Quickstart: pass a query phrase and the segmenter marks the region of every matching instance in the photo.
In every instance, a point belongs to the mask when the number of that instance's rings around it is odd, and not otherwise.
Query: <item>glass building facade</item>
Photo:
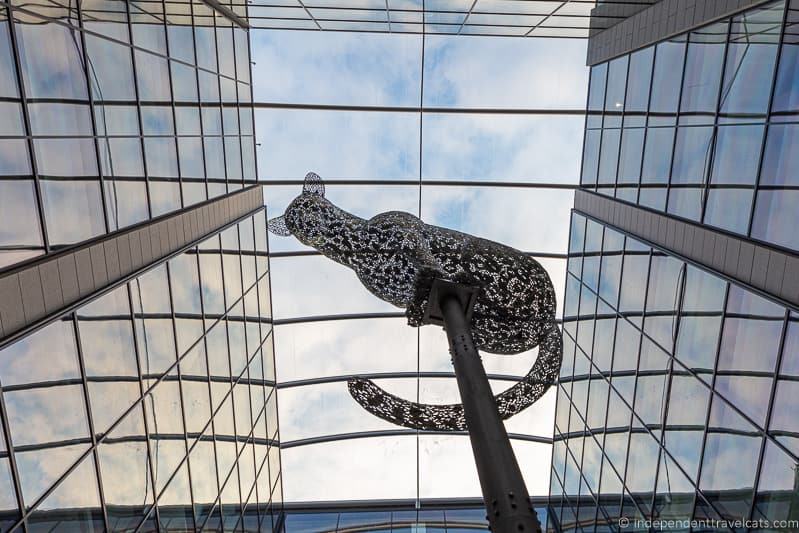
[[[7,531],[271,531],[280,511],[282,493],[265,208],[261,207],[175,253],[158,258],[136,275],[121,279],[32,325],[19,336],[0,340],[0,529]],[[256,182],[256,172],[249,43],[244,6],[197,2],[97,0],[78,3],[0,2],[0,279],[34,267],[51,256],[83,249],[119,230],[136,230],[197,205],[208,205]]]
[[[799,3],[780,1],[767,3],[662,42],[592,67],[581,185],[599,193],[795,252],[799,249],[799,238],[794,230],[799,220],[796,209],[799,168],[799,105],[797,56],[799,48]]]
[[[799,429],[794,415],[799,354],[799,314],[776,298],[719,274],[712,266],[687,261],[613,225],[575,210],[572,214],[564,318],[564,359],[557,400],[550,494],[550,528],[563,531],[616,531],[628,518],[631,530],[648,531],[645,519],[682,521],[668,531],[794,531],[799,525]],[[684,220],[778,250],[797,252],[795,196],[799,142],[796,131],[799,88],[796,33],[799,1],[768,2],[592,67],[581,182],[583,189]],[[691,528],[690,520],[717,520]]]
[[[238,106],[251,101],[248,31],[200,2],[98,0],[65,5],[44,2],[0,4],[0,197],[4,225],[0,233],[0,268],[236,190],[256,180],[252,109]]]

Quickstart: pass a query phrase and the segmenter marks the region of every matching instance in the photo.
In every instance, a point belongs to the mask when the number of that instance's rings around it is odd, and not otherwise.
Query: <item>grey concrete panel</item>
[[[737,270],[740,252],[740,241],[737,239],[730,239],[726,250],[724,267],[723,268],[723,272],[733,277],[737,276]]]
[[[98,237],[90,243],[59,251],[57,256],[45,256],[10,273],[0,276],[0,341],[23,330],[43,324],[90,298],[99,291],[112,288],[153,265],[163,262],[166,258],[219,232],[227,224],[263,208],[263,196],[259,189],[236,192],[227,196],[217,198],[203,205],[185,209],[149,223]]]
[[[645,46],[688,31],[733,13],[764,2],[764,0],[682,0],[678,1],[662,0],[647,8],[631,15],[613,26],[591,36],[588,43],[587,58],[587,65],[595,65]]]
[[[786,265],[781,288],[780,294],[786,301],[799,301],[799,257],[789,256],[786,260]]]
[[[752,264],[754,256],[754,251],[755,249],[753,244],[746,242],[740,242],[740,250],[738,258],[737,274],[736,278],[743,281],[748,284],[751,278]]]
[[[108,274],[105,257],[104,245],[102,242],[89,247],[92,266],[92,270],[95,286],[101,286],[108,283]]]
[[[751,276],[750,283],[756,287],[760,288],[764,288],[766,283],[766,279],[770,254],[769,250],[758,246],[755,250]]]
[[[729,237],[722,235],[717,235],[714,248],[713,257],[713,263],[712,261],[713,268],[719,271],[723,271],[726,257],[726,249],[729,241]]]
[[[116,238],[120,275],[124,276],[133,271],[133,266],[130,245],[130,234],[123,234]]]
[[[28,268],[20,271],[19,276],[19,281],[22,297],[23,305],[23,309],[26,321],[33,321],[44,316],[45,312],[44,295],[43,295],[41,278],[38,267],[32,268]]]
[[[0,279],[0,320],[2,320],[5,335],[17,330],[25,324],[25,318],[19,278],[19,274],[11,274]]]
[[[703,227],[670,216],[657,213],[617,200],[584,190],[578,190],[575,195],[575,211],[584,213],[635,238],[642,239],[669,253],[675,254],[734,280],[738,283],[773,296],[799,308],[799,256],[773,249],[744,238],[726,234],[708,226]]]
[[[45,312],[52,313],[63,305],[63,298],[58,263],[56,259],[39,264],[39,270],[44,298]]]
[[[116,279],[120,277],[121,273],[120,266],[119,251],[117,247],[117,238],[106,240],[103,244],[105,254],[106,266],[109,279]]]
[[[57,259],[63,298],[65,302],[73,301],[78,299],[80,295],[80,291],[78,279],[76,263],[74,254],[67,254]]]
[[[768,293],[778,294],[780,293],[785,272],[786,261],[787,257],[783,252],[771,251],[770,254],[766,278],[765,289]]]
[[[95,290],[94,280],[93,278],[91,257],[89,249],[84,248],[74,253],[77,272],[79,290],[81,296],[86,296]]]

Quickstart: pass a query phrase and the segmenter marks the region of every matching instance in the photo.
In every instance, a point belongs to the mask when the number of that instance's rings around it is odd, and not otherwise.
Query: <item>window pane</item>
[[[772,112],[799,112],[799,32],[797,28],[799,21],[799,13],[794,0],[791,0],[791,4],[788,10],[779,68],[774,90],[774,96],[772,104]]]
[[[34,139],[34,149],[39,173],[42,175],[71,177],[69,176],[82,177],[96,176],[98,171],[94,141],[90,139],[76,139],[61,138],[57,139]],[[65,153],[71,154],[69,158],[64,157]]]
[[[42,240],[36,203],[34,186],[31,181],[5,181],[0,181],[0,210],[3,214],[3,223],[0,227],[0,245],[17,245],[42,246]]]
[[[748,10],[732,19],[725,71],[720,109],[720,113],[729,114],[765,114],[769,101],[782,17],[784,10],[784,2],[779,1],[762,8]]]
[[[679,85],[682,78],[674,73],[683,72],[683,65],[686,45],[683,37],[659,43],[655,53],[655,61],[650,104],[650,112],[660,114],[672,114],[676,113],[679,95]],[[652,117],[649,121],[663,123],[664,118],[669,123],[673,123],[673,119],[667,117]]]
[[[648,107],[650,86],[655,47],[650,47],[637,51],[630,55],[630,60],[625,107],[625,113],[633,112],[637,113],[645,112]]]
[[[672,183],[706,183],[710,156],[713,127],[687,127],[678,129],[674,152],[674,160],[672,170]]]
[[[12,50],[6,13],[3,9],[0,22],[0,96],[7,97],[17,97],[18,93],[17,82],[14,61],[12,54]]]
[[[299,179],[312,169],[323,177],[330,177],[398,179],[419,177],[419,113],[362,113],[331,111],[256,110],[256,129],[260,145],[258,158],[262,165],[259,171],[261,179],[278,178],[292,178]],[[343,152],[350,154],[345,158],[340,157]]]
[[[641,173],[641,183],[663,183],[667,182],[671,167],[672,152],[674,140],[674,128],[649,128],[646,133],[646,142],[644,156],[643,169]]]
[[[90,64],[90,82],[93,98],[102,101],[125,100],[130,101],[135,99],[135,87],[133,77],[133,70],[130,49],[126,46],[87,34],[86,39],[87,53]]]
[[[419,102],[420,44],[414,36],[370,34],[361,35],[326,32],[309,36],[290,31],[270,31],[256,30],[251,32],[253,61],[266,67],[262,72],[283,71],[281,84],[261,83],[257,75],[254,83],[256,100],[268,102],[296,102],[326,104],[396,105],[418,106]],[[458,46],[446,46],[446,41],[434,43],[428,42],[428,46],[435,46],[445,59],[449,56],[460,57],[463,53]],[[324,83],[306,83],[313,79],[327,81]]]
[[[7,347],[0,352],[0,377],[4,386],[60,380],[80,377],[73,326],[71,321],[58,321]],[[35,361],[45,360],[49,361],[47,365],[31,364]]]
[[[799,224],[799,212],[796,208],[799,203],[799,191],[793,190],[760,190],[757,195],[752,231],[753,237],[775,244],[793,249],[799,249],[799,233],[795,230]]]
[[[423,177],[429,179],[457,179],[461,180],[482,179],[502,181],[536,181],[566,183],[574,183],[579,175],[580,147],[584,118],[577,116],[426,114],[423,123]],[[407,176],[412,169],[406,166],[408,173],[390,172],[389,176]],[[419,138],[409,132],[404,143]],[[408,161],[413,162],[416,156],[409,148]],[[606,151],[604,139],[602,153]],[[608,154],[613,150],[608,146]],[[418,143],[415,149],[418,154]]]
[[[137,83],[139,91],[139,96],[141,100],[146,102],[159,101],[169,101],[171,97],[170,93],[169,72],[166,60],[136,49],[135,54]]]
[[[748,189],[711,189],[708,194],[705,216],[705,222],[714,226],[744,235],[748,232],[749,221],[753,199],[753,191]]]
[[[98,484],[93,456],[89,455],[80,463],[36,509],[27,519],[27,529],[32,532],[42,533],[64,528],[88,532],[101,532],[105,530],[103,514],[100,503]]]
[[[48,236],[51,244],[72,244],[103,233],[105,229],[103,219],[101,194],[98,181],[61,181],[41,180],[41,186],[43,195],[45,215],[48,231]]]
[[[791,124],[782,125],[774,124],[769,126],[768,131],[765,152],[763,158],[760,183],[764,185],[799,185],[799,125]]]
[[[573,192],[569,190],[522,188],[463,187],[429,186],[423,192],[421,217],[425,222],[491,239],[524,251],[539,252],[564,252],[568,241],[568,226],[559,222],[568,219]],[[504,213],[504,217],[475,216],[480,213]],[[534,233],[528,228],[538,228]]]
[[[82,52],[77,35],[66,26],[42,21],[35,24],[16,22],[15,29],[19,50],[20,60],[27,97],[38,98],[87,99],[85,74],[82,68]]]
[[[728,26],[727,22],[713,24],[690,33],[686,56],[680,113],[701,113],[711,115],[715,114],[723,59]]]
[[[82,385],[62,385],[43,388],[7,391],[3,394],[14,446],[20,446],[77,439],[89,436],[89,432]]]

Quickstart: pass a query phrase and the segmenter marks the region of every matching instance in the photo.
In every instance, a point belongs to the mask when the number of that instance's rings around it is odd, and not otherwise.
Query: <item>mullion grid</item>
[[[144,175],[146,205],[148,219],[153,218],[152,205],[152,201],[150,190],[149,172],[147,162],[144,140],[144,134],[142,114],[142,102],[140,97],[138,77],[139,73],[136,60],[135,48],[131,48],[130,53],[131,63],[133,71],[133,87],[135,98],[136,115],[138,123],[139,141],[139,145],[141,152],[141,158],[142,168]],[[125,2],[125,12],[127,21],[128,37],[131,47],[134,43],[131,4],[130,2]],[[116,194],[116,188],[114,184],[114,192],[115,202],[118,201]],[[103,102],[103,113],[105,114],[105,105]],[[104,119],[104,126],[107,126]]]
[[[788,13],[792,6],[792,0],[784,0],[782,20],[776,51],[769,97],[766,110],[763,137],[761,140],[761,150],[758,162],[758,170],[755,179],[750,208],[750,215],[745,235],[751,237],[754,221],[754,216],[759,192],[766,146],[771,125],[771,115],[779,70],[787,22]]]
[[[160,0],[162,12],[162,22],[166,55],[167,76],[169,88],[169,107],[171,112],[174,134],[172,141],[175,151],[176,166],[178,179],[178,193],[180,200],[181,207],[186,207],[183,191],[183,174],[181,170],[181,160],[179,146],[177,140],[177,114],[175,108],[175,101],[174,82],[172,72],[172,63],[170,49],[170,42],[167,19],[169,15],[167,12],[167,8],[165,0]],[[197,90],[197,96],[199,101],[199,84]],[[183,0],[190,4],[192,0]],[[147,0],[150,2],[154,0]]]
[[[45,254],[50,252],[49,238],[44,213],[44,204],[42,188],[39,177],[38,164],[35,156],[30,115],[27,100],[20,53],[16,33],[16,18],[15,11],[11,9],[10,5],[6,4],[4,10],[1,3],[0,7],[7,16],[7,23],[9,30],[9,39],[11,46],[12,59],[14,63],[15,73],[17,77],[17,87],[23,120],[24,130],[27,137],[26,142],[28,149],[28,159],[31,166],[31,172],[34,185],[38,218],[40,227],[42,242]]]
[[[95,74],[89,56],[84,31],[78,31],[81,50],[80,49],[83,72],[86,82],[86,88],[92,134],[94,138],[93,143],[96,160],[101,208],[103,215],[104,228],[106,233],[112,231],[110,221],[110,217],[106,200],[106,189],[99,142],[95,111],[95,107],[92,86],[93,78],[97,84],[97,91],[102,95],[99,81],[95,75],[94,79],[91,74]],[[79,29],[83,29],[84,25],[81,6],[81,2],[76,2],[75,8],[77,13]],[[119,228],[119,220],[115,219],[115,229]],[[109,159],[111,156],[110,147],[108,147]],[[111,172],[113,180],[113,167],[110,167]],[[114,197],[116,202],[118,201],[115,191]]]
[[[764,425],[764,433],[768,434],[776,397],[777,387],[780,380],[779,375],[790,322],[790,311],[786,309],[786,316],[782,328],[778,351],[776,359],[769,398]],[[758,488],[763,466],[765,456],[765,452],[769,439],[764,437],[761,443],[761,448],[758,456],[758,460],[753,481],[752,500],[747,518],[753,519],[757,505]]]
[[[762,464],[762,458],[765,447],[765,441],[771,442],[781,450],[790,454],[789,457],[795,456],[788,450],[767,431],[768,421],[762,429],[760,424],[754,422],[749,416],[745,414],[733,403],[728,400],[719,393],[715,391],[715,378],[720,373],[725,373],[717,371],[719,352],[721,344],[723,331],[723,324],[725,317],[733,315],[726,311],[728,295],[730,288],[729,282],[726,287],[722,313],[720,315],[722,318],[722,324],[720,325],[719,336],[716,342],[714,369],[712,373],[712,383],[707,383],[696,375],[694,371],[687,369],[681,367],[679,371],[672,370],[658,373],[652,373],[652,375],[663,375],[669,378],[677,373],[686,376],[692,376],[708,389],[709,399],[714,399],[714,401],[723,401],[726,407],[731,409],[756,428],[756,433],[751,436],[760,436],[763,440],[760,456],[761,463],[757,466],[757,476],[754,481],[756,495],[756,486]],[[704,497],[704,493],[699,487],[701,474],[705,453],[704,453],[707,436],[709,432],[709,421],[711,404],[709,402],[703,431],[704,435],[699,456],[699,463],[697,468],[696,481],[693,480],[691,476],[686,473],[680,463],[674,459],[670,451],[663,447],[660,439],[656,439],[659,443],[659,454],[662,458],[664,453],[668,456],[675,466],[677,466],[696,489],[694,497],[692,517],[701,497],[705,505],[721,516],[716,506],[711,501]],[[786,310],[785,316],[780,320],[783,320],[781,343],[778,358],[781,359],[782,355],[782,346],[785,340],[790,312]],[[776,374],[773,374],[774,383],[772,385],[772,391],[768,409],[767,417],[770,421],[773,406],[776,383]],[[646,336],[650,342],[652,342],[659,346],[659,343],[650,338],[648,334],[639,329],[642,336]],[[610,384],[609,376],[604,372],[599,372],[606,380],[612,390],[615,390]],[[654,438],[654,434],[646,424],[642,424],[647,432]],[[618,316],[617,320],[623,320],[624,316],[617,311]],[[631,406],[628,405],[634,416],[638,416]],[[754,504],[751,505],[750,516],[754,511]],[[734,431],[726,431],[726,433],[739,434]],[[604,300],[598,293],[596,298]],[[623,396],[620,395],[625,404],[627,403]],[[737,375],[742,375],[742,372],[736,372]],[[640,375],[640,371],[636,371],[636,375]],[[614,339],[614,353],[615,351],[615,337]],[[673,366],[673,355],[671,358]],[[586,288],[585,286],[581,284],[581,287]],[[612,371],[611,375],[616,375]],[[718,432],[725,433],[723,430]],[[654,486],[656,491],[657,485]],[[645,312],[644,316],[648,316]],[[607,301],[606,304],[610,305]]]
[[[674,136],[672,142],[669,178],[665,184],[666,194],[665,208],[659,211],[678,218],[684,217],[669,212],[669,201],[672,189],[696,189],[698,184],[680,184],[672,183],[670,170],[673,166],[678,132],[680,128],[700,127],[704,126],[712,128],[709,153],[702,182],[699,186],[701,192],[699,221],[691,221],[703,224],[710,190],[715,189],[752,190],[752,195],[746,231],[742,233],[735,233],[729,230],[714,227],[714,230],[737,237],[751,238],[758,192],[762,190],[794,188],[790,186],[773,187],[761,184],[762,166],[765,154],[768,132],[771,125],[771,114],[782,52],[790,0],[785,0],[782,10],[782,22],[776,44],[775,59],[772,71],[765,119],[761,120],[755,118],[741,122],[730,123],[730,125],[762,125],[764,129],[761,143],[756,176],[754,184],[712,184],[710,175],[715,152],[719,124],[721,99],[724,88],[724,77],[727,66],[727,57],[729,49],[733,18],[747,11],[745,10],[729,16],[723,20],[727,27],[727,38],[720,68],[718,96],[714,110],[712,124],[680,125],[680,120],[688,46],[691,42],[689,37],[692,31],[686,31],[676,37],[685,37],[685,49],[683,53],[682,71],[677,110],[675,112]],[[645,120],[643,147],[645,147],[650,128],[649,119],[651,112],[648,105]],[[652,80],[657,60],[657,43],[629,52],[628,56],[651,45],[655,47],[653,60]],[[767,242],[770,247],[796,253],[783,245]],[[651,188],[648,184],[641,183],[641,175],[637,188],[638,197],[642,188]],[[594,188],[580,183],[581,188],[597,190],[598,180]],[[648,97],[651,105],[652,82],[650,80]],[[762,8],[762,5],[749,8],[753,10]],[[641,172],[644,163],[642,154],[641,163]],[[665,129],[673,126],[657,126]],[[653,189],[661,184],[652,184]],[[625,127],[622,121],[622,134]],[[629,65],[628,67],[628,86],[629,84]],[[601,153],[601,134],[599,152]],[[619,190],[616,182],[615,191]],[[600,131],[605,131],[603,125]],[[605,62],[608,66],[610,61]]]
[[[202,342],[206,342],[206,333],[226,319],[233,307],[244,300],[243,293],[230,308],[221,316],[216,318],[212,326],[203,332],[202,336],[194,341],[174,363],[167,369],[147,388],[144,384],[144,374],[140,366],[139,349],[137,336],[133,334],[133,340],[137,367],[139,375],[137,379],[139,383],[140,389],[143,393],[133,404],[127,407],[101,436],[97,437],[93,427],[90,422],[91,437],[79,440],[89,443],[91,447],[82,453],[72,465],[47,488],[22,514],[11,530],[17,530],[23,527],[29,517],[38,510],[38,506],[51,495],[60,484],[66,478],[91,454],[96,461],[96,454],[98,447],[106,441],[115,428],[136,409],[141,409],[145,431],[146,435],[152,435],[148,426],[147,418],[144,414],[144,402],[158,384],[166,379],[170,373],[177,372],[180,362]],[[11,463],[15,491],[20,502],[24,502],[15,461],[14,451],[20,448],[11,446],[10,430],[6,416],[3,416],[2,421],[7,443],[9,459]],[[188,451],[175,471],[170,476],[161,494],[153,494],[154,500],[148,511],[142,515],[142,521],[137,528],[142,528],[149,518],[154,517],[159,524],[158,498],[169,488],[169,484],[187,460],[193,446]],[[128,302],[131,309],[130,320],[134,333],[137,315],[131,287],[127,285]],[[87,382],[83,366],[84,354],[78,340],[77,347],[82,373],[81,381],[84,392],[84,399],[88,394]],[[150,480],[156,480],[153,469],[152,452],[149,438],[144,438],[147,445]],[[78,339],[79,333],[75,330],[76,312],[72,312],[69,316],[57,319],[69,321]],[[267,341],[271,342],[271,331],[258,345],[254,353],[258,355],[260,349]],[[257,289],[258,284],[268,275],[268,271],[261,275],[248,291]],[[207,433],[212,424],[214,418],[220,409],[217,409],[211,416],[203,434]],[[107,511],[104,498],[100,500],[104,517],[107,521]],[[235,379],[236,384],[244,377],[249,382],[249,378],[245,376],[248,367]],[[0,396],[0,407],[5,415],[5,406],[4,399]],[[102,496],[102,478],[98,475],[98,488]],[[91,419],[90,406],[87,400],[86,401],[87,416]],[[184,421],[184,430],[183,443],[187,445]],[[255,356],[248,356],[248,366],[252,361]],[[47,449],[48,445],[34,447],[38,449]],[[224,398],[232,394],[232,377],[231,380],[231,389]],[[100,468],[97,461],[95,473],[99,472]],[[182,411],[183,420],[185,420],[185,411]],[[252,438],[252,427],[248,439]],[[180,378],[177,374],[175,378],[179,382]],[[173,329],[175,322],[172,318]],[[142,319],[146,314],[142,313]]]
[[[107,531],[111,531],[105,500],[101,475],[100,471],[96,427],[94,423],[84,358],[82,345],[80,335],[77,313],[72,313],[72,327],[74,332],[78,354],[78,361],[81,379],[81,387],[85,405],[87,419],[87,423],[91,439],[91,456],[94,463],[94,470],[98,491],[97,493],[99,500],[104,525]],[[89,460],[84,457],[83,461]]]

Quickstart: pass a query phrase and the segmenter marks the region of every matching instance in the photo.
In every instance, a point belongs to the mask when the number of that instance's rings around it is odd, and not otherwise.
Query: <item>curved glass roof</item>
[[[268,216],[278,216],[301,190],[302,176],[314,170],[326,181],[326,197],[341,207],[366,218],[387,210],[407,210],[428,222],[503,242],[536,256],[551,275],[561,304],[564,292],[569,215],[579,174],[587,84],[586,41],[567,39],[496,39],[481,37],[255,30],[251,31],[259,173],[265,182]],[[443,330],[432,326],[416,329],[407,326],[403,311],[377,299],[364,289],[352,271],[321,256],[294,239],[270,236],[272,298],[285,501],[309,501],[473,497],[481,495],[467,435],[425,433],[394,426],[365,412],[347,393],[346,377],[367,374],[388,391],[418,401],[433,403],[459,402]],[[554,389],[531,408],[505,422],[532,495],[547,494],[555,400]],[[485,355],[484,363],[496,393],[510,387],[535,362],[535,351],[514,356]]]

